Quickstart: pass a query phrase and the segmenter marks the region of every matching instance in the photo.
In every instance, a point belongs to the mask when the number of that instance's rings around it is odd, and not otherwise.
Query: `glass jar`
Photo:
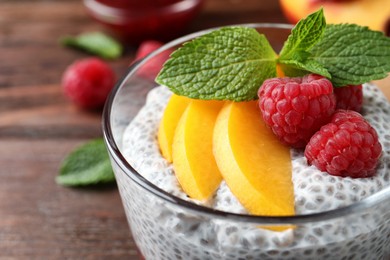
[[[229,213],[208,208],[179,198],[157,187],[147,180],[130,165],[123,155],[122,138],[124,130],[144,104],[147,93],[158,85],[154,81],[143,78],[137,73],[167,50],[177,48],[184,43],[208,32],[206,30],[177,39],[167,44],[130,67],[127,74],[118,84],[108,100],[104,112],[104,136],[111,159],[127,218],[135,241],[145,259],[313,259],[390,259],[390,186],[361,201],[345,207],[314,214],[281,217],[273,216],[258,216]],[[291,30],[291,26],[282,24],[247,24],[265,35],[276,51],[280,51]],[[292,229],[282,232],[269,231],[265,226],[292,226]]]

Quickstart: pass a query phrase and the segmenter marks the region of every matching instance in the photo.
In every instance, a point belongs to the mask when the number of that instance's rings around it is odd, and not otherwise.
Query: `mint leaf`
[[[284,72],[286,76],[292,77],[303,76],[305,75],[309,72],[321,75],[325,77],[330,78],[332,77],[330,73],[328,71],[323,65],[319,63],[314,60],[307,60],[301,61],[292,59],[290,60],[285,60],[281,63],[283,72]]]
[[[160,84],[167,86],[174,93],[197,99],[208,99],[242,101],[256,99],[258,89],[264,80],[276,76],[276,54],[269,43],[265,36],[260,34],[254,28],[236,27],[226,27],[212,32],[195,39],[185,44],[171,55],[171,58],[165,63],[163,68],[156,80]]]
[[[76,37],[67,36],[69,37],[64,37],[61,41],[64,45],[80,49],[101,57],[107,59],[114,59],[120,57],[122,53],[123,49],[122,45],[118,42],[112,38],[102,33],[98,32],[93,32],[89,33],[85,33],[80,35]]]
[[[278,61],[281,65],[286,76],[294,77],[304,75],[310,72],[330,78],[331,76],[325,68],[320,63],[307,59],[311,56],[309,50],[320,40],[324,33],[326,26],[325,19],[322,8],[318,11],[311,14],[306,18],[299,21],[292,31],[282,49]]]
[[[326,23],[322,8],[314,13],[310,14],[307,18],[300,20],[292,30],[280,53],[280,63],[284,60],[296,59],[297,53],[304,53],[306,52],[321,39],[326,27]]]
[[[81,186],[114,182],[115,178],[103,140],[100,138],[87,143],[73,151],[63,162],[60,168],[60,172],[56,179],[56,183],[66,186]]]
[[[384,78],[390,70],[390,39],[378,31],[372,31],[365,27],[352,24],[339,24],[337,25],[328,25],[321,41],[316,44],[311,50],[311,59],[317,62],[327,69],[332,76],[331,80],[334,86],[356,85],[371,81],[372,80]]]

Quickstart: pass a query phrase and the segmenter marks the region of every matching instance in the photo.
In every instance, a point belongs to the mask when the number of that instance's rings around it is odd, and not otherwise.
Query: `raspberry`
[[[147,79],[154,80],[162,68],[162,67],[165,62],[169,57],[172,51],[173,50],[167,50],[162,52],[156,56],[152,58],[146,63],[137,71],[137,75],[138,75]],[[163,43],[154,40],[145,41],[141,43],[137,51],[135,61],[139,60],[143,58],[152,52],[163,46]]]
[[[340,109],[353,110],[357,112],[360,112],[362,106],[363,100],[363,92],[362,85],[348,85],[348,86],[337,88],[334,89],[334,93],[336,98],[336,109]]]
[[[115,83],[115,75],[112,69],[108,65],[98,58],[89,58],[85,59],[79,60],[69,66],[64,73],[62,79],[62,85],[65,95],[77,105],[83,108],[92,109],[99,108],[103,106],[108,95]]]
[[[143,58],[152,52],[163,46],[163,43],[158,41],[153,40],[149,40],[141,43],[138,48],[135,58],[137,60]]]
[[[323,125],[329,122],[332,114],[334,113],[336,104],[333,92],[333,86],[330,81],[321,76],[311,74],[300,78],[276,78],[265,80],[258,93],[259,99],[259,104],[262,114],[263,119],[281,141],[286,144],[296,148],[303,148],[307,143],[315,132]]]
[[[378,136],[375,130],[359,113],[349,110],[337,110],[333,116],[331,122],[325,125],[316,133],[312,137],[305,150],[305,156],[309,164],[316,166],[319,170],[327,172],[332,175],[344,177],[360,178],[373,176],[382,150],[381,144],[379,143]]]

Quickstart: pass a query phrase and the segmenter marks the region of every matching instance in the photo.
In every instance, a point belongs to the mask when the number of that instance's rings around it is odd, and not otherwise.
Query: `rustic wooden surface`
[[[0,259],[138,259],[136,249],[128,228],[117,189],[115,185],[83,189],[65,188],[58,185],[54,181],[61,161],[72,149],[90,139],[101,136],[101,112],[88,112],[78,109],[68,102],[61,93],[60,82],[61,75],[66,67],[75,60],[89,55],[60,46],[58,41],[61,36],[102,29],[87,16],[80,1],[71,0],[55,1],[1,0],[0,5],[0,179]],[[255,22],[286,22],[280,11],[277,1],[239,0],[208,0],[202,12],[187,31],[191,32],[210,27],[231,24]],[[123,57],[109,63],[120,77],[134,56],[135,46],[128,46]],[[387,88],[388,98],[390,94]]]

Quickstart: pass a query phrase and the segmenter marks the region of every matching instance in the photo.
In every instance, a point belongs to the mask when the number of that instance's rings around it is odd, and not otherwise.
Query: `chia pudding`
[[[118,165],[113,164],[119,188],[133,235],[145,259],[329,259],[388,259],[390,255],[390,206],[386,203],[378,204],[370,209],[357,210],[340,217],[332,215],[333,210],[346,207],[373,195],[390,191],[390,104],[377,87],[371,84],[364,84],[364,99],[362,115],[376,129],[383,149],[375,177],[357,179],[336,177],[320,171],[313,166],[308,166],[302,151],[291,149],[292,167],[292,180],[294,188],[296,215],[303,215],[329,211],[330,218],[293,225],[283,231],[274,231],[254,221],[242,221],[238,218],[226,217],[221,214],[214,218],[209,214],[199,214],[194,210],[172,203],[148,193],[125,174]],[[167,88],[160,86],[151,90],[147,96],[146,103],[124,131],[121,150],[128,163],[148,181],[160,189],[181,199],[208,208],[231,213],[248,214],[223,181],[212,198],[205,202],[191,200],[181,189],[171,165],[161,155],[157,141],[157,134],[160,120],[171,93]]]

